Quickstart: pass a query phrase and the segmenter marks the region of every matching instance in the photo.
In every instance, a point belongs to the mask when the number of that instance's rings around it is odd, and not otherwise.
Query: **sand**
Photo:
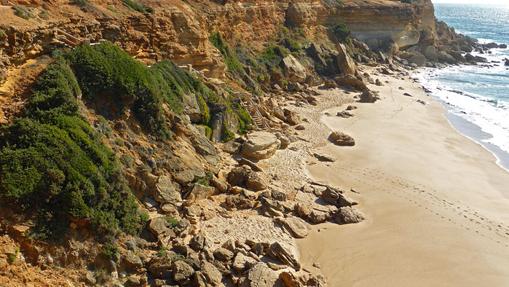
[[[344,110],[345,106],[328,109],[329,116],[322,114],[321,122],[332,130],[341,130],[353,136],[357,143],[355,147],[339,147],[328,144],[320,149],[337,159],[333,164],[315,163],[307,166],[308,174],[316,180],[348,190],[352,188],[359,193],[347,193],[360,203],[358,207],[368,218],[359,224],[341,226],[330,224],[316,226],[308,237],[298,242],[304,266],[311,269],[314,263],[318,263],[331,286],[509,286],[509,173],[498,166],[493,155],[482,147],[459,133],[451,126],[441,105],[425,94],[421,87],[408,79],[400,80],[385,76],[380,78],[391,82],[373,89],[381,91],[382,100],[374,104],[355,104],[359,108],[353,111],[354,117],[346,119],[335,117],[336,112]],[[414,97],[404,96],[405,91]],[[425,101],[425,106],[416,100]]]

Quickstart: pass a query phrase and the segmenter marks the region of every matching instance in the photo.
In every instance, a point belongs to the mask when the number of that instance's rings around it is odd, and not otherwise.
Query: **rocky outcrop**
[[[251,160],[260,160],[270,158],[279,149],[280,145],[280,141],[274,134],[267,132],[253,132],[249,134],[248,133],[246,141],[242,146],[241,150],[241,154],[245,157]]]

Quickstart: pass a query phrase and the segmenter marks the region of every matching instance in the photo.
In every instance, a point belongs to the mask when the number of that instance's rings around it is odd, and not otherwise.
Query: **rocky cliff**
[[[74,4],[70,1],[54,0],[50,1],[3,1],[9,5],[0,6],[3,17],[0,21],[1,36],[0,65],[4,74],[6,66],[20,64],[41,54],[48,54],[55,48],[108,39],[118,44],[135,57],[149,63],[162,59],[170,59],[179,64],[192,65],[195,69],[203,71],[207,76],[220,78],[225,73],[225,67],[218,51],[207,41],[212,32],[219,31],[227,41],[236,44],[248,43],[256,49],[275,39],[283,25],[301,28],[310,39],[327,39],[327,29],[340,23],[345,24],[356,37],[375,49],[403,49],[422,43],[434,44],[437,38],[432,4],[430,0],[417,0],[409,4],[399,0],[293,1],[246,0],[236,1],[146,1],[146,6],[154,9],[154,13],[140,13],[128,8],[119,1],[84,1],[85,5]],[[21,13],[23,17],[15,16]]]

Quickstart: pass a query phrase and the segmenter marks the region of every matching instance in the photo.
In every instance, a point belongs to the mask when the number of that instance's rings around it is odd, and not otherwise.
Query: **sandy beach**
[[[418,83],[389,76],[376,76],[386,83],[381,87],[373,86],[369,87],[380,92],[381,100],[373,104],[358,104],[353,117],[346,119],[335,116],[338,111],[344,110],[346,106],[336,107],[322,112],[321,121],[331,130],[340,130],[354,137],[356,141],[355,147],[339,147],[329,144],[318,149],[336,158],[333,164],[313,162],[306,167],[309,175],[316,180],[353,191],[347,194],[359,202],[359,209],[366,215],[366,220],[359,224],[341,226],[330,224],[315,226],[310,236],[298,242],[302,259],[307,269],[318,264],[332,286],[509,286],[509,173],[498,166],[493,155],[482,147],[459,133],[449,124],[443,107],[424,92]]]

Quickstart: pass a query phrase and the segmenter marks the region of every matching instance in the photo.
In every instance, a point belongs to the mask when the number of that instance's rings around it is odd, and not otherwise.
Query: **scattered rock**
[[[225,262],[232,260],[234,256],[233,252],[227,249],[221,247],[221,248],[216,249],[213,253],[214,258],[217,260]]]
[[[338,131],[335,131],[330,134],[328,139],[334,144],[340,146],[353,146],[355,145],[355,141],[352,137],[348,135]]]
[[[281,243],[277,242],[275,242],[270,245],[269,252],[269,254],[273,257],[288,265],[296,270],[300,270],[301,267],[299,262],[296,257],[291,250],[290,247],[286,246]]]
[[[193,187],[193,188],[188,196],[188,198],[196,199],[197,200],[202,199],[206,199],[216,194],[216,190],[215,187],[211,186],[206,186],[201,184],[195,183]]]
[[[291,216],[288,217],[284,218],[277,218],[276,217],[275,222],[279,223],[286,229],[296,238],[304,238],[308,235],[309,231],[309,227],[307,223],[303,220],[297,217]]]
[[[171,224],[167,221],[166,217],[157,217],[152,219],[151,219],[148,226],[149,231],[155,236],[160,239],[162,239],[168,237],[173,237],[175,236],[175,232],[171,229]]]
[[[348,111],[342,111],[340,112],[339,112],[335,115],[338,117],[345,118],[349,118],[354,116],[353,114]]]
[[[360,222],[365,219],[363,215],[358,211],[350,206],[340,207],[334,218],[334,221],[339,224],[347,224],[356,223]]]
[[[374,103],[379,99],[378,95],[371,91],[367,89],[364,89],[361,94],[360,97],[359,102],[362,103]]]
[[[155,198],[158,202],[163,204],[168,203],[173,204],[177,206],[181,205],[182,199],[180,192],[177,187],[178,185],[172,181],[171,177],[167,176],[160,176],[157,181],[156,186],[156,191]]]
[[[256,264],[257,260],[249,256],[247,256],[242,252],[238,252],[233,261],[233,263],[232,267],[238,272],[242,272],[250,268]]]
[[[283,111],[285,119],[286,122],[292,126],[297,125],[301,122],[300,117],[294,112],[290,110],[285,108]]]
[[[298,125],[294,128],[297,130],[305,130],[305,126],[301,124],[299,125]]]
[[[228,182],[233,186],[245,187],[250,190],[254,191],[258,191],[263,190],[267,188],[267,184],[265,180],[261,177],[259,173],[252,171],[250,167],[246,166],[243,166],[232,169],[227,177]]]
[[[181,260],[177,260],[179,261],[174,261],[171,266],[171,270],[172,274],[174,280],[178,282],[183,282],[190,279],[191,277],[194,273],[194,269],[188,264],[185,261]]]
[[[313,155],[315,158],[322,162],[334,162],[335,160],[334,158],[329,155],[318,153],[315,152]]]
[[[201,271],[204,276],[209,284],[215,286],[219,286],[221,283],[222,279],[222,275],[220,271],[212,264],[206,261],[204,261],[201,267]]]
[[[271,269],[263,262],[259,262],[249,270],[247,277],[240,285],[242,287],[272,287],[277,286],[276,283],[278,280],[279,276],[277,272]]]
[[[412,95],[408,93],[404,93],[403,95],[409,97],[414,97]]]
[[[343,192],[335,188],[328,186],[327,186],[320,196],[321,199],[330,204],[334,205],[338,207],[352,206],[357,204],[356,202],[347,198],[343,193]]]

